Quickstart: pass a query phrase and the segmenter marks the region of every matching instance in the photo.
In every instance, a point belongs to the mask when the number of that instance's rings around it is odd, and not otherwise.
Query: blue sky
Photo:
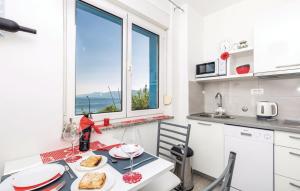
[[[119,23],[122,21],[115,18],[113,22],[102,17],[92,14],[80,9],[77,9],[77,18],[76,22],[77,26],[76,69],[76,94],[83,94],[95,92],[104,92],[108,91],[108,85],[113,92],[121,88],[122,56],[122,25]],[[133,58],[132,56],[133,64],[133,68],[132,85],[133,89],[139,89],[149,84],[149,37],[133,31]],[[102,16],[107,16],[107,14]]]

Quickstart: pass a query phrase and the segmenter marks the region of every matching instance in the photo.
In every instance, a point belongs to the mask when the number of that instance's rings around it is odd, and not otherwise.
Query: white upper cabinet
[[[268,10],[258,20],[255,28],[254,45],[254,73],[274,72],[281,73],[279,72],[285,73],[288,71],[292,72],[296,69],[300,69],[300,9],[300,1],[288,1],[283,5],[276,9]]]

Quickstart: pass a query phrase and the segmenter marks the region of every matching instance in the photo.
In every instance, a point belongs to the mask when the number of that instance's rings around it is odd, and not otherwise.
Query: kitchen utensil
[[[64,166],[65,168],[65,172],[66,170],[69,175],[71,179],[74,179],[74,177],[72,173],[70,173],[70,167],[66,165]]]
[[[150,157],[148,158],[143,160],[139,162],[132,165],[132,167],[138,166],[139,165],[150,160],[154,158],[155,157]],[[122,169],[125,170],[132,168],[131,167],[131,165],[128,166]]]
[[[243,65],[236,67],[236,72],[239,74],[244,74],[249,73],[250,69],[250,65],[248,64],[244,65]]]
[[[257,117],[260,118],[267,118],[269,119],[274,117],[278,115],[278,107],[276,103],[275,102],[261,101],[259,102],[257,102]]]
[[[112,158],[110,158],[111,162],[113,163],[117,163],[118,161]]]

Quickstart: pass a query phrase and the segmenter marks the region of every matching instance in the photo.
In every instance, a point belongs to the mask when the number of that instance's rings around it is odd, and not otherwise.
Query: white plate
[[[110,150],[109,151],[109,155],[115,158],[122,159],[126,159],[131,158],[123,151],[122,151],[121,147],[115,147]],[[144,151],[144,149],[139,145],[136,146],[140,148],[137,149],[139,149],[135,155],[134,157],[137,157],[141,155]]]
[[[15,191],[12,185],[12,176],[9,177],[5,179],[5,180],[0,183],[0,190],[3,191],[1,190],[6,191]]]
[[[110,175],[112,174],[108,172],[110,171],[96,171],[100,173],[103,172],[107,173],[106,174],[106,180],[103,187],[100,189],[80,189],[78,188],[79,184],[80,181],[83,176],[78,178],[72,183],[71,188],[72,191],[92,191],[90,190],[97,191],[108,191],[113,187],[115,183],[115,179],[114,176]]]
[[[84,160],[85,160],[90,156],[83,157],[82,160],[79,160],[76,165],[76,169],[80,171],[90,171],[98,169],[102,167],[106,164],[108,160],[107,157],[106,157],[102,155],[98,155],[102,157],[102,158],[101,162],[96,166],[94,167],[86,167],[80,166],[80,163]]]
[[[28,189],[29,190],[27,191],[36,189],[44,186],[47,185],[61,177],[64,173],[65,169],[62,165],[58,164],[47,164],[43,165],[25,170],[12,175],[12,186],[17,187],[29,187],[34,186],[34,188]]]

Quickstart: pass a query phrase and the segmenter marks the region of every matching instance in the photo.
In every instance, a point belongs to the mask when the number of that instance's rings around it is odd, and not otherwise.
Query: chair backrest
[[[188,150],[188,146],[190,134],[191,125],[190,124],[186,126],[171,123],[159,121],[158,126],[157,148],[157,156],[163,156],[175,161],[181,165],[181,171],[180,178],[183,183],[184,179],[184,169],[186,161]],[[182,144],[182,147],[177,146]],[[178,152],[179,149],[182,152]],[[178,148],[176,149],[172,149],[173,146],[173,148]],[[172,152],[173,156],[169,154],[171,154]],[[168,153],[163,153],[166,152]]]
[[[221,191],[229,191],[231,186],[231,182],[233,174],[236,157],[236,153],[232,152],[230,152],[230,153],[227,166],[226,167],[221,176],[218,178],[213,182],[206,188],[205,187],[204,191],[212,191],[217,187],[221,185],[220,190]]]

